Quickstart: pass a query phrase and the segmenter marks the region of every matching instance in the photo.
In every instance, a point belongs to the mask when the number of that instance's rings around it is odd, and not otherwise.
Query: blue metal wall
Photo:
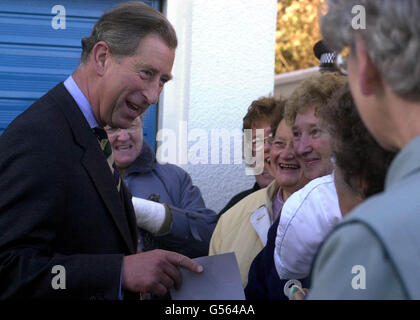
[[[65,80],[76,68],[80,59],[82,38],[89,35],[94,24],[103,12],[124,1],[111,0],[1,0],[0,5],[0,135],[11,121],[40,97],[59,82]],[[156,119],[156,104],[149,108],[144,118],[144,130],[145,140],[155,149]],[[66,13],[66,29],[53,29],[51,23],[53,18],[56,14],[51,13],[52,8],[57,4],[64,6]],[[160,0],[152,0],[144,2],[160,10]]]

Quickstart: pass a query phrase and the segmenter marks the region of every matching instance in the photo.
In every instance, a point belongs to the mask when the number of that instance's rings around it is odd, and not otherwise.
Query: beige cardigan
[[[275,180],[267,187],[257,191],[247,196],[223,214],[217,224],[211,239],[209,253],[211,255],[234,252],[239,265],[243,285],[244,289],[248,281],[248,274],[252,261],[256,256],[264,247],[266,243],[268,230],[273,222],[272,205],[272,200],[278,191],[279,187]]]

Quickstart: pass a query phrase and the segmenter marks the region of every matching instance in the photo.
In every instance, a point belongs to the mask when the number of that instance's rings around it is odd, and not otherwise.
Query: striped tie
[[[106,132],[103,128],[99,127],[95,127],[93,130],[97,138],[101,148],[105,156],[110,167],[112,173],[113,173],[118,192],[120,193],[122,180],[121,179],[113,161],[111,144],[110,143],[107,136]]]

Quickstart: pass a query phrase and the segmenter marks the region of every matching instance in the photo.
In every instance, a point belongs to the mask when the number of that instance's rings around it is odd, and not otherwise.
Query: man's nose
[[[161,94],[162,87],[160,84],[160,83],[159,79],[154,79],[154,80],[148,83],[148,87],[144,90],[143,89],[143,94],[146,98],[149,105],[156,104],[159,98],[160,92]]]
[[[121,141],[125,141],[129,139],[129,135],[127,131],[128,130],[123,129],[119,129],[118,135],[117,136],[117,140]]]

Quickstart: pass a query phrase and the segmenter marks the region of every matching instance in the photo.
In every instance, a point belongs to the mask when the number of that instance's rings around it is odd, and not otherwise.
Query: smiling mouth
[[[289,169],[296,170],[300,168],[300,166],[298,165],[292,164],[288,164],[280,163],[278,166],[282,169]]]
[[[139,112],[137,111],[141,111],[141,107],[132,103],[128,101],[126,102],[128,107],[134,111]]]
[[[304,160],[305,166],[312,166],[320,160],[321,159],[307,159],[309,160]]]
[[[124,145],[122,146],[118,146],[114,148],[118,151],[127,150],[133,149],[131,148],[134,146],[130,145]]]

